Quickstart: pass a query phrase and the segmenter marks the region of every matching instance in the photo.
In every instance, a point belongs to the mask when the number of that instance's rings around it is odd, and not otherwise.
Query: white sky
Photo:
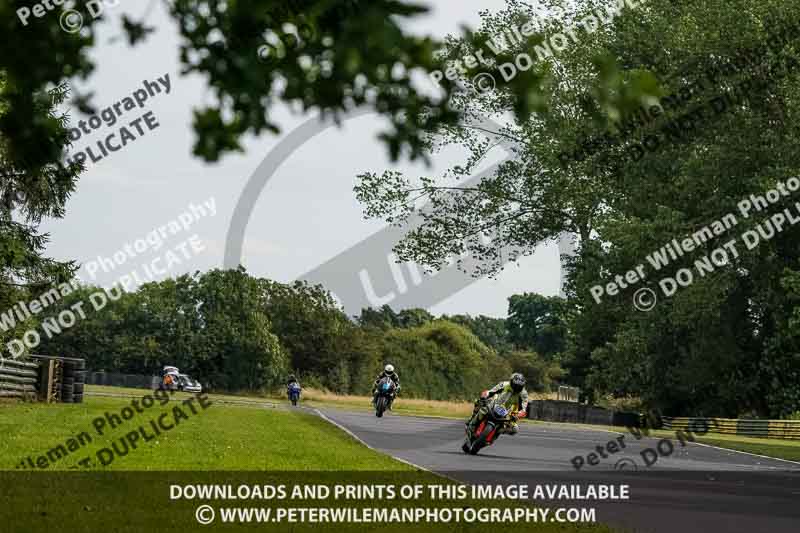
[[[212,196],[216,201],[217,216],[203,218],[190,231],[169,238],[159,252],[147,251],[115,272],[92,279],[83,268],[79,275],[86,280],[108,286],[125,273],[151,261],[196,232],[207,249],[170,269],[170,276],[222,266],[225,239],[232,212],[246,181],[274,145],[309,116],[294,116],[284,109],[275,113],[283,129],[280,137],[269,135],[245,139],[246,153],[225,156],[218,164],[208,165],[190,155],[194,134],[191,128],[192,109],[202,104],[207,93],[201,78],[179,76],[177,31],[159,1],[147,21],[158,29],[142,44],[130,49],[122,40],[107,42],[121,33],[120,15],[125,12],[137,17],[144,11],[145,2],[130,2],[109,10],[100,32],[99,46],[93,51],[98,69],[81,89],[95,91],[94,104],[99,110],[129,95],[147,79],[153,81],[169,72],[172,92],[149,99],[145,109],[128,111],[114,128],[102,127],[103,137],[146,111],[152,111],[160,126],[96,164],[89,164],[67,206],[66,219],[45,223],[43,229],[52,235],[48,253],[58,259],[77,259],[81,264],[113,253],[179,215],[190,203],[199,204]],[[383,227],[379,221],[362,221],[362,211],[352,192],[355,175],[366,170],[379,172],[391,167],[384,146],[374,137],[382,127],[381,120],[368,115],[346,123],[342,129],[330,129],[308,142],[280,167],[259,198],[247,229],[243,262],[250,273],[286,282],[307,272]],[[559,270],[556,245],[542,246],[534,256],[509,266],[495,279],[480,280],[429,309],[434,313],[464,313],[506,316],[508,295],[523,292],[558,294]],[[414,23],[413,30],[441,36],[458,31],[460,24],[478,25],[478,9],[501,9],[502,1],[476,3],[459,0],[430,0],[434,13]],[[456,151],[436,157],[435,168],[442,169],[458,160]],[[424,166],[401,161],[394,168],[416,175],[425,173]],[[81,148],[89,143],[81,138],[74,147]],[[73,113],[73,122],[86,117]]]

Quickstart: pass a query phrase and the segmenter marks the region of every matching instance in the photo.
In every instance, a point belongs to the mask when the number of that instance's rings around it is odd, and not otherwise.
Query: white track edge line
[[[721,447],[719,446],[692,441],[687,441],[687,444],[691,444],[718,449],[724,451],[733,452],[757,457],[794,464],[800,466],[800,462],[769,456],[762,455],[744,451]],[[591,431],[600,431],[604,432],[625,435],[630,433],[626,431],[613,431],[604,429],[584,428]],[[647,435],[645,435],[646,438],[659,439],[659,437]],[[556,422],[549,422],[552,424],[559,424]],[[660,437],[662,438],[672,439],[669,437]]]
[[[800,466],[800,462],[796,461],[788,460],[780,458],[756,454],[739,450],[730,449],[708,444],[696,442],[689,442],[696,445],[707,447],[714,448],[725,451],[743,454],[776,461],[780,461],[789,463],[794,464]]]
[[[384,452],[373,447],[344,426],[328,417],[315,407],[313,410],[317,413],[318,416],[341,430],[369,449],[377,453],[389,456],[393,459],[405,464],[429,473],[433,475],[441,477],[460,484],[464,484],[463,482],[439,472],[434,471],[406,460]]]

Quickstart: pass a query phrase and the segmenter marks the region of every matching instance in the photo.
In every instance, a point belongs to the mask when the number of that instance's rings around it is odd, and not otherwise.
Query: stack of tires
[[[86,376],[85,363],[83,359],[65,360],[63,363],[63,368],[61,384],[61,401],[65,403],[83,403],[83,396]]]
[[[38,367],[37,363],[13,359],[2,359],[0,362],[0,397],[19,398],[33,397],[37,396]]]

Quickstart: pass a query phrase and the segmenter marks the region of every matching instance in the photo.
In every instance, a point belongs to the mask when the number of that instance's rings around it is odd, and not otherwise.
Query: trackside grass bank
[[[231,405],[215,404],[213,398],[207,410],[196,407],[196,415],[184,404],[183,395],[176,395],[176,400],[147,409],[126,422],[119,413],[131,404],[131,399],[87,396],[84,404],[5,404],[0,409],[0,468],[14,469],[30,456],[35,466],[40,455],[48,458],[45,470],[67,470],[74,466],[83,468],[79,463],[85,456],[93,459],[90,470],[338,470],[344,465],[355,470],[387,470],[408,471],[409,467],[360,446],[344,433],[332,430],[325,421],[305,412]],[[100,449],[110,449],[116,453],[112,462],[102,465],[97,455]],[[125,436],[139,428],[145,428],[145,436],[140,435],[133,446]],[[109,419],[118,414],[123,422],[113,429]],[[80,444],[80,448],[70,452],[68,443],[71,438]],[[178,416],[176,425],[174,407],[180,407],[187,417]],[[61,444],[68,454],[51,452]],[[97,420],[105,420],[99,435]],[[126,447],[119,439],[126,439],[127,453],[120,454]],[[150,425],[153,420],[160,434]]]
[[[368,449],[337,428],[304,410],[214,403],[193,412],[182,395],[176,395],[167,403],[153,405],[111,429],[107,420],[131,406],[132,397],[86,396],[86,403],[50,405],[6,402],[0,404],[0,529],[11,532],[68,531],[96,532],[189,531],[200,529],[195,513],[203,504],[215,509],[217,520],[201,529],[212,531],[239,531],[246,529],[278,531],[441,532],[449,531],[480,532],[498,525],[482,523],[332,523],[284,522],[220,523],[221,508],[251,508],[277,509],[319,507],[340,508],[475,507],[513,508],[514,503],[503,500],[474,502],[421,499],[406,501],[356,496],[348,499],[314,498],[313,493],[296,501],[267,496],[281,484],[289,494],[295,484],[310,490],[344,484],[366,487],[378,485],[449,484],[448,481]],[[85,468],[78,465],[82,457],[95,457],[101,449],[121,449],[120,441],[139,427],[147,428],[150,421],[169,427],[150,440],[140,439],[106,466],[95,461]],[[611,532],[605,526],[546,522],[502,525],[517,531],[566,532]],[[207,485],[223,486],[233,499],[189,497]],[[244,485],[264,496],[252,499],[237,492]],[[46,457],[47,467],[23,467],[28,456],[36,466],[38,457]],[[69,451],[65,457],[52,451],[61,444]],[[176,406],[186,411],[186,418],[174,415]],[[81,444],[80,434],[89,435],[91,441]],[[80,443],[75,450],[70,450],[69,441]]]

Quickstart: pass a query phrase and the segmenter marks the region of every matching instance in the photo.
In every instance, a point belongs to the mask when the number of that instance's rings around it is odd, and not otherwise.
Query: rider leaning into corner
[[[387,364],[384,369],[375,380],[373,384],[373,389],[372,393],[373,397],[373,404],[376,402],[379,381],[385,377],[389,377],[393,382],[395,386],[395,393],[390,400],[389,409],[390,409],[395,397],[400,390],[400,383],[399,378],[392,364]]]
[[[500,404],[511,412],[512,423],[503,426],[499,432],[506,434],[515,435],[519,429],[517,420],[526,416],[528,401],[528,395],[525,385],[525,378],[519,373],[513,373],[509,381],[500,382],[488,391],[483,391],[480,398],[475,404],[475,408],[470,421],[465,424],[466,430],[468,435],[473,433],[478,423],[488,414],[490,405]],[[491,397],[495,399],[490,402]]]

